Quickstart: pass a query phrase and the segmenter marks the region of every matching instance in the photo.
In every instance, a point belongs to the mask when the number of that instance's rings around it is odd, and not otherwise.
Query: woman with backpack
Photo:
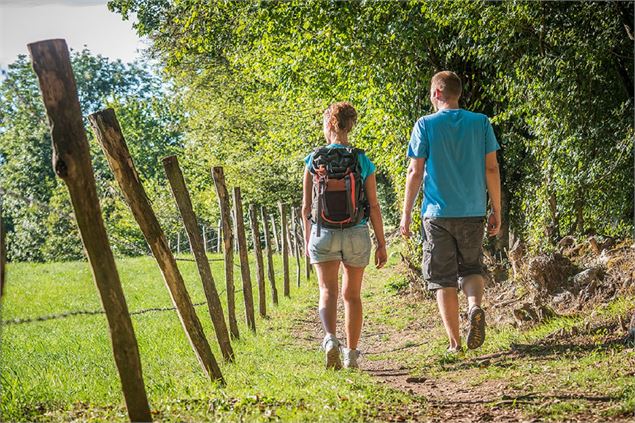
[[[362,306],[360,293],[365,267],[369,264],[372,244],[367,223],[370,218],[376,237],[375,266],[380,269],[387,261],[386,245],[380,208],[377,198],[375,167],[362,150],[356,149],[349,144],[348,135],[358,119],[354,106],[347,102],[339,102],[330,105],[324,112],[323,129],[328,145],[317,149],[305,158],[306,167],[303,183],[303,213],[305,229],[305,250],[316,270],[320,289],[319,314],[325,333],[322,347],[325,352],[327,368],[340,369],[342,365],[340,350],[343,356],[343,365],[347,368],[357,368],[360,353],[357,348],[362,328]],[[345,309],[346,347],[342,346],[336,336],[339,266],[343,266],[342,293]]]

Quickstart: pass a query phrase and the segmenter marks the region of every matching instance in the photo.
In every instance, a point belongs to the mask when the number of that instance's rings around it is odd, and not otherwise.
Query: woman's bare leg
[[[330,261],[314,264],[317,274],[320,292],[319,305],[319,315],[326,334],[336,335],[337,306],[338,294],[338,285],[340,261]]]
[[[345,327],[347,339],[347,347],[350,349],[357,349],[358,343],[360,338],[363,320],[363,314],[361,298],[361,287],[365,268],[348,266],[344,263],[344,270],[342,288],[342,292],[345,309]]]

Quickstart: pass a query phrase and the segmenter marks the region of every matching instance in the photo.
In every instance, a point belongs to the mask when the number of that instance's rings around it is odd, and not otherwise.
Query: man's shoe
[[[324,339],[322,343],[322,348],[325,352],[326,360],[326,368],[341,369],[342,365],[340,355],[340,343],[336,336],[332,334],[327,334]]]
[[[485,314],[482,308],[479,306],[473,305],[468,312],[468,317],[469,325],[467,337],[467,347],[470,349],[474,349],[480,347],[484,343],[485,337]]]
[[[358,361],[361,354],[359,350],[346,348],[342,348],[343,356],[343,362],[344,368],[359,368]]]

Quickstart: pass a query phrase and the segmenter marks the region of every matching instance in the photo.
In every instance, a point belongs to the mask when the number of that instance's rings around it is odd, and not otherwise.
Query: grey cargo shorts
[[[460,288],[459,280],[465,277],[476,274],[484,274],[482,245],[485,227],[485,217],[445,218],[433,218],[423,217],[423,250],[422,269],[424,279],[427,283],[429,290],[436,290],[442,288]]]

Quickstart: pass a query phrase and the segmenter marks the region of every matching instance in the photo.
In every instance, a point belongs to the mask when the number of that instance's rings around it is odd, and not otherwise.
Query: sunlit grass
[[[277,280],[281,304],[274,309],[267,290],[269,318],[257,320],[257,335],[251,334],[245,326],[240,279],[236,276],[236,300],[241,339],[234,343],[236,364],[223,364],[206,306],[197,307],[197,312],[227,382],[225,387],[215,385],[204,376],[182,329],[175,311],[153,312],[132,317],[141,355],[144,377],[151,407],[157,418],[166,421],[235,420],[246,418],[253,420],[283,419],[288,420],[366,420],[386,409],[409,403],[408,395],[376,385],[365,373],[325,371],[318,346],[309,349],[295,342],[296,320],[317,303],[315,279],[298,289],[292,277],[291,300],[282,297],[282,275],[278,272]],[[114,364],[105,315],[73,317],[4,327],[2,335],[2,418],[11,421],[88,419],[106,421],[127,419],[117,374]],[[8,269],[9,279],[3,306],[3,319],[25,318],[80,309],[97,310],[101,308],[87,262],[43,264],[11,264]],[[130,310],[172,306],[154,259],[145,257],[119,260],[117,264]],[[193,302],[206,301],[194,262],[178,262]],[[225,300],[222,262],[214,261],[213,269],[217,287]],[[258,298],[254,276],[254,296]]]

